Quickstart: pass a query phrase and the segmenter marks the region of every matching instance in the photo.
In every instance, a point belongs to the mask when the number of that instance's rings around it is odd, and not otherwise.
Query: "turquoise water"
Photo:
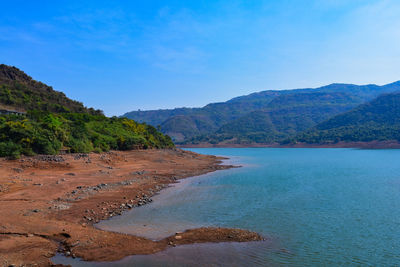
[[[243,165],[243,168],[221,171],[198,177],[188,179],[156,196],[153,203],[133,210],[123,215],[101,223],[99,228],[141,235],[155,239],[159,239],[185,229],[204,226],[236,227],[256,231],[267,237],[267,242],[193,245],[173,248],[154,255],[144,256],[132,256],[113,264],[117,266],[299,266],[400,266],[400,150],[315,149],[235,148],[191,149],[199,153],[228,156],[234,163]],[[56,256],[55,262],[71,263],[75,266],[110,266],[110,263],[104,264],[85,263]]]

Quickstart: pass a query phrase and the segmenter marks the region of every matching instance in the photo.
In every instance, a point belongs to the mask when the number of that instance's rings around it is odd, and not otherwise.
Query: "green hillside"
[[[382,86],[372,85],[359,86],[348,84],[334,84],[314,89],[309,88],[305,89],[283,90],[279,91],[269,90],[235,98],[223,103],[214,103],[201,108],[185,108],[169,110],[130,112],[125,114],[126,117],[156,125],[160,125],[162,132],[172,136],[175,141],[180,144],[191,143],[218,143],[222,142],[235,143],[269,143],[280,142],[296,135],[308,129],[329,118],[351,109],[374,98],[383,93],[388,93],[400,90],[400,82]]]
[[[333,93],[307,92],[302,93],[282,95],[275,98],[270,102],[264,110],[254,111],[240,118],[222,126],[216,133],[211,135],[192,138],[189,142],[196,143],[204,142],[217,143],[227,140],[232,143],[268,143],[279,142],[291,136],[303,131],[332,116],[350,109],[358,104],[360,99],[345,93]]]
[[[82,103],[67,98],[63,93],[55,91],[50,87],[34,80],[23,72],[14,67],[0,65],[0,109],[15,110],[26,113],[26,115],[0,115],[0,156],[10,156],[15,158],[21,155],[46,154],[56,154],[61,151],[82,152],[117,150],[126,150],[138,148],[166,148],[174,146],[171,139],[158,131],[152,126],[125,118],[109,118],[103,115],[101,111],[84,107]]]
[[[352,110],[343,114],[338,115],[319,124],[306,132],[299,135],[291,141],[310,143],[335,143],[341,141],[347,142],[360,141],[365,142],[377,140],[379,141],[394,140],[400,141],[400,93],[392,93],[380,96],[368,103],[363,104]]]
[[[0,66],[0,107],[13,109],[22,111],[35,110],[54,112],[69,112],[88,113],[96,115],[102,114],[100,110],[95,110],[91,108],[87,108],[81,103],[67,98],[64,93],[53,90],[53,88],[43,83],[34,80],[22,71],[14,67],[13,67],[2,64]]]
[[[129,118],[142,122],[145,122],[156,126],[160,125],[162,132],[168,134],[177,142],[184,142],[196,136],[211,134],[215,132],[222,126],[228,122],[238,119],[253,111],[261,109],[265,107],[279,93],[275,92],[268,92],[267,94],[263,94],[260,98],[242,101],[238,99],[233,99],[229,101],[221,103],[215,103],[209,104],[202,108],[182,108],[170,110],[135,111],[124,114],[123,116]]]
[[[122,116],[142,122],[145,122],[154,126],[160,125],[162,132],[172,136],[176,141],[180,142],[199,135],[212,133],[218,130],[223,125],[228,122],[239,118],[253,111],[263,108],[279,93],[275,92],[269,92],[260,98],[248,101],[243,101],[235,99],[222,103],[215,103],[209,104],[202,108],[180,108],[168,110],[135,111],[126,113]]]

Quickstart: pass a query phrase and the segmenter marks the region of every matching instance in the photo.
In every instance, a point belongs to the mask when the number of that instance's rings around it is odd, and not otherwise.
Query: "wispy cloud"
[[[8,26],[2,26],[4,27],[0,27],[0,40],[7,41],[15,42],[17,41],[27,43],[36,44],[40,44],[38,45],[44,44],[44,40],[34,33],[30,31],[26,30],[22,30],[16,27]]]

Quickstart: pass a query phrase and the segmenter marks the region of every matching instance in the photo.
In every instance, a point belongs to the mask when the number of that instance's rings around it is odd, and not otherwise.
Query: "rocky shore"
[[[151,197],[162,189],[180,179],[234,166],[221,165],[221,158],[193,153],[177,149],[171,150],[143,150],[97,154],[70,154],[66,155],[25,157],[18,160],[0,159],[0,266],[53,266],[51,259],[58,251],[67,256],[77,257],[90,261],[114,261],[133,254],[151,254],[165,249],[170,246],[203,242],[250,241],[260,240],[263,238],[255,233],[239,229],[209,228],[194,229],[157,241],[125,234],[104,231],[93,227],[93,224],[111,217],[120,215],[125,211],[152,202]]]

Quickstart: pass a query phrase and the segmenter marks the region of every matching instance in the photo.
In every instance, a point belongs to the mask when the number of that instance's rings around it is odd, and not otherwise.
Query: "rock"
[[[65,160],[62,156],[56,155],[37,155],[36,158],[37,159],[41,161],[50,162],[64,162]]]
[[[89,155],[88,154],[80,153],[81,154],[76,154],[74,157],[75,160],[79,160],[79,159],[88,157]]]
[[[78,241],[77,241],[69,246],[73,247],[78,246],[80,243],[79,239]]]
[[[182,236],[178,235],[176,235],[175,238],[177,240],[181,240],[182,238]]]
[[[18,173],[20,173],[24,171],[23,169],[19,168],[13,168],[14,171]]]

